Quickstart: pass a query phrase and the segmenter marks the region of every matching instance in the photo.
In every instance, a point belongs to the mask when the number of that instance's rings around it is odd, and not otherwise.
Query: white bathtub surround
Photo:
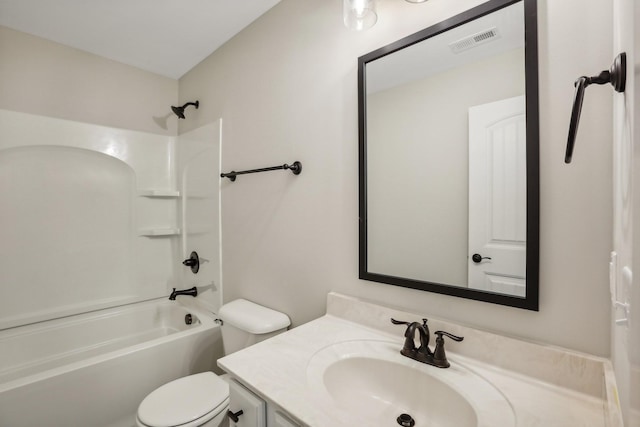
[[[0,235],[3,247],[0,263],[0,292],[11,297],[0,300],[0,330],[13,327],[169,295],[172,287],[187,288],[195,285],[202,288],[202,295],[217,311],[221,299],[219,233],[219,158],[221,135],[221,120],[176,137],[114,128],[0,109],[0,198],[4,203],[0,220]],[[193,250],[197,250],[203,260],[201,271],[195,276],[180,263]]]
[[[174,266],[168,262],[153,266],[156,257],[169,257],[172,252],[171,241],[138,237],[139,229],[175,221],[176,209],[152,209],[150,198],[137,196],[138,189],[175,187],[171,161],[172,137],[113,128],[4,110],[0,110],[0,196],[4,202],[0,222],[3,250],[0,260],[0,292],[11,297],[0,300],[0,329],[158,297],[165,294],[169,282],[174,276]]]
[[[0,331],[0,426],[21,427],[45,426],[50,427],[82,426],[87,427],[134,426],[137,406],[148,393],[166,382],[188,375],[214,369],[215,359],[223,354],[221,331],[214,315],[198,307],[193,298],[184,305],[180,299],[173,301],[162,299],[141,303]],[[185,322],[185,314],[191,314],[193,323],[188,326]]]
[[[186,289],[194,285],[198,287],[199,300],[208,305],[209,309],[217,313],[221,307],[222,297],[220,185],[222,130],[222,118],[216,121],[180,135],[176,138],[175,151],[177,176],[177,186],[181,196],[178,217],[181,232],[179,261],[188,258],[192,250],[199,254],[200,266],[197,274],[193,274],[190,269],[182,265],[179,266],[178,282]]]
[[[326,315],[272,339],[218,360],[219,366],[305,424],[314,427],[331,427],[359,425],[393,425],[388,421],[363,419],[354,415],[352,410],[323,392],[323,382],[318,379],[319,366],[326,362],[337,342],[346,345],[362,342],[362,351],[356,344],[347,357],[356,357],[361,352],[366,352],[367,343],[361,341],[395,343],[399,357],[437,375],[447,375],[447,371],[415,362],[399,355],[404,341],[404,327],[390,324],[391,317],[401,320],[416,321],[428,316],[385,307],[331,292],[328,297]],[[547,425],[568,426],[621,427],[622,423],[616,399],[615,380],[608,360],[564,350],[560,348],[536,344],[493,334],[430,318],[429,323],[431,331],[442,330],[466,337],[460,344],[446,339],[447,356],[456,370],[470,370],[493,386],[509,402],[518,426],[538,426]],[[462,394],[473,394],[475,387],[460,388]],[[379,355],[387,350],[376,348]],[[372,370],[371,376],[378,374]]]

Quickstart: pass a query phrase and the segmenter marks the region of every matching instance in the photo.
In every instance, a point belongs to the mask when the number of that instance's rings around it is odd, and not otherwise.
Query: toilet
[[[213,372],[203,372],[174,380],[158,388],[149,394],[139,405],[136,417],[137,427],[219,427],[225,418],[229,404],[229,387],[227,382]],[[286,331],[290,324],[290,319],[285,314],[259,305],[244,299],[238,299],[222,306],[219,312],[219,316],[223,322],[221,329],[225,355],[229,354]]]

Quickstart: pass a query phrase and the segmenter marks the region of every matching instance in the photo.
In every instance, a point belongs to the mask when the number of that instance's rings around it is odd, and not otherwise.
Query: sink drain
[[[415,424],[415,420],[408,414],[401,414],[397,419],[397,421],[400,426],[407,427],[413,427]]]

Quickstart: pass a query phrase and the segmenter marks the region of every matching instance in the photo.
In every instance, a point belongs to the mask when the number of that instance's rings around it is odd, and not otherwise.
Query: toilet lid
[[[229,396],[229,388],[227,383],[212,372],[206,372],[177,379],[162,386],[152,392],[143,400],[138,409],[138,419],[146,425],[156,427],[171,427],[189,423],[210,413],[217,414],[216,408],[226,403]]]

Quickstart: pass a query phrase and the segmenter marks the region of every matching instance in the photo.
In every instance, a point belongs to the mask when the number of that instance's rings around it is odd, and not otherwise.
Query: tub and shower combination
[[[3,201],[0,216],[0,293],[0,427],[134,427],[137,406],[150,391],[175,378],[215,369],[215,360],[223,355],[221,332],[214,315],[220,302],[219,207],[219,172],[212,165],[219,164],[221,120],[176,137],[107,127],[0,109],[0,197]],[[195,249],[208,261],[196,275],[181,265],[184,255]],[[193,287],[208,289],[196,298],[180,297],[174,302],[167,299],[171,287]]]
[[[223,354],[221,331],[213,314],[181,303],[164,299],[138,303],[0,331],[0,426],[7,427],[135,427],[135,414],[138,405],[147,394],[162,384],[182,376],[214,369],[215,360]]]

